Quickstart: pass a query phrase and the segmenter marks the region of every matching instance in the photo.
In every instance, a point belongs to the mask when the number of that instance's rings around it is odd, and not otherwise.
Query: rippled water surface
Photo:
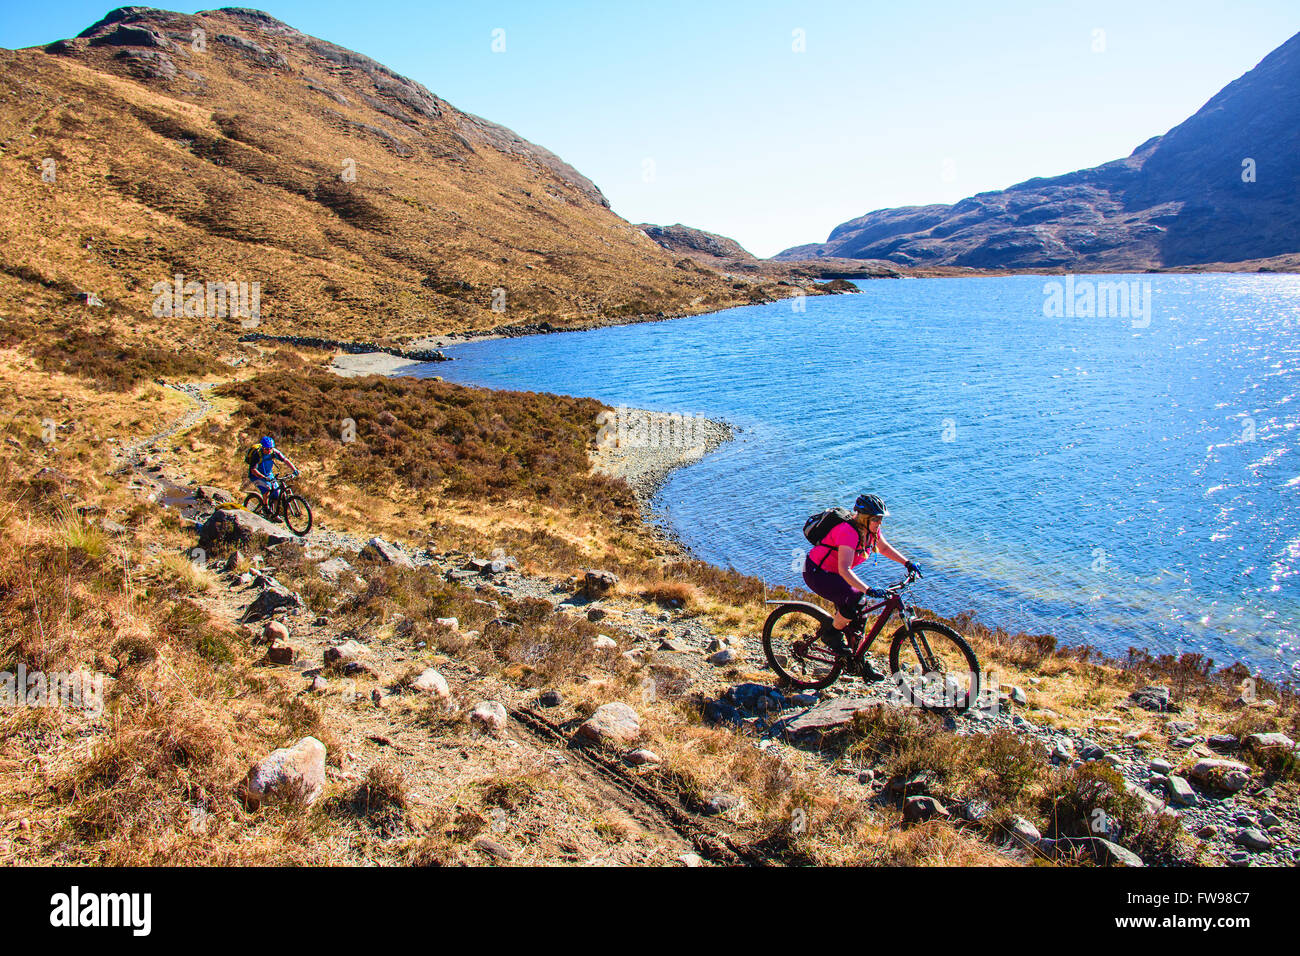
[[[670,478],[655,502],[684,541],[701,557],[777,583],[800,584],[792,558],[803,551],[802,522],[809,513],[871,489],[890,507],[885,536],[928,571],[917,591],[918,602],[948,614],[970,608],[987,623],[1042,632],[1121,654],[1130,646],[1205,653],[1221,663],[1242,659],[1273,673],[1297,667],[1300,620],[1300,457],[1296,455],[1300,407],[1300,277],[1257,275],[1125,276],[1150,285],[1150,315],[1134,318],[1046,317],[1043,277],[872,281],[859,294],[807,298],[801,313],[790,301],[665,322],[471,344],[447,350],[458,360],[414,370],[464,383],[597,397],[609,404],[705,414],[740,427],[739,439]],[[873,584],[896,580],[897,564],[876,558],[863,575]],[[1119,277],[1078,277],[1080,286]]]

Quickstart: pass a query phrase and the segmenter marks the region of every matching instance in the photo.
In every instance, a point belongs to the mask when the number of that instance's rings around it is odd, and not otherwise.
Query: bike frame
[[[869,631],[864,631],[863,637],[852,651],[851,659],[858,662],[867,652],[885,627],[895,615],[901,616],[905,623],[910,625],[914,618],[914,612],[902,600],[901,587],[897,590],[889,589],[886,598],[871,606],[863,609],[859,616],[864,619],[877,612],[881,612]],[[815,609],[820,615],[826,613],[820,606],[806,602],[769,600],[764,603],[776,605],[801,605]],[[833,663],[834,657],[823,658],[821,649],[819,645],[809,656],[824,663]]]

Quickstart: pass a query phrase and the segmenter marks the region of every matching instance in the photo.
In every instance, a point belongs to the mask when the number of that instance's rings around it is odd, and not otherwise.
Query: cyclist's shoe
[[[873,683],[888,679],[889,675],[876,670],[868,658],[864,655],[858,664],[856,673],[864,682]]]
[[[836,629],[830,622],[823,624],[819,632],[819,639],[839,657],[847,657],[851,655],[851,650],[846,641],[844,632]]]

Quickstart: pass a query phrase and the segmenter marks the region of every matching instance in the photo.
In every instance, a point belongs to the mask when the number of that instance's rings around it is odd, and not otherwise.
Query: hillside
[[[1181,267],[1278,259],[1259,265],[1276,269],[1300,269],[1300,37],[1298,33],[1218,94],[1181,125],[1138,146],[1129,157],[1066,175],[1032,179],[1004,190],[981,193],[953,205],[934,205],[878,210],[836,226],[825,243],[795,246],[778,254],[776,260],[800,260],[827,257],[886,259],[909,267],[952,266],[986,269],[1136,269]],[[1253,159],[1253,177],[1242,164]]]
[[[461,112],[420,85],[363,56],[307,35],[256,10],[222,9],[192,16],[141,7],[116,9],[78,36],[40,48],[0,52],[0,200],[7,212],[0,230],[0,307],[18,315],[114,316],[136,333],[168,339],[241,331],[235,320],[153,319],[154,283],[174,279],[260,283],[260,331],[270,334],[311,333],[329,337],[415,335],[535,322],[564,327],[603,317],[623,319],[700,311],[786,295],[778,288],[728,280],[671,255],[612,212],[597,186],[550,152],[487,120]],[[86,292],[101,300],[107,313],[86,310]]]

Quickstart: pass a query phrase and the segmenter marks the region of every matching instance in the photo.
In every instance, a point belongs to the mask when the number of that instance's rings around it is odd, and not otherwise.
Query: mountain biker
[[[809,589],[835,604],[836,612],[830,625],[822,629],[821,638],[837,655],[848,656],[861,639],[865,625],[864,612],[868,598],[878,599],[885,597],[885,592],[868,586],[853,572],[873,551],[904,565],[908,571],[919,575],[919,567],[888,544],[881,532],[883,518],[889,514],[880,496],[865,493],[856,499],[852,520],[837,524],[807,553],[802,576]],[[867,679],[876,680],[885,678],[864,660]]]
[[[256,447],[250,450],[247,458],[249,466],[248,479],[267,503],[267,510],[274,514],[272,504],[279,494],[280,484],[275,475],[275,461],[285,462],[295,476],[299,469],[275,445],[274,438],[265,435]]]

